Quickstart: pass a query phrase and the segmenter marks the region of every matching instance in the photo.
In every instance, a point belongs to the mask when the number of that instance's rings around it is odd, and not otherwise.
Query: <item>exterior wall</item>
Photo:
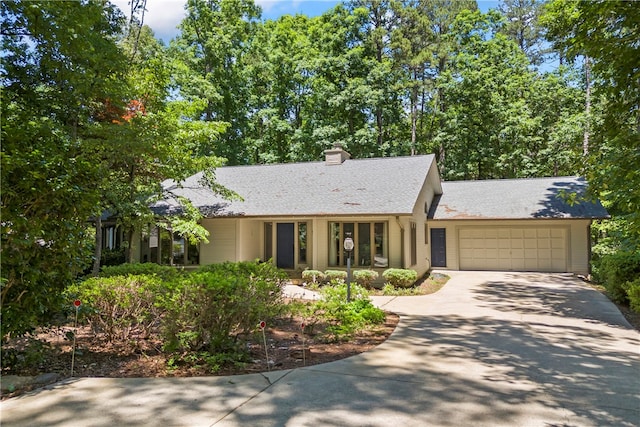
[[[459,232],[461,228],[470,227],[509,227],[513,228],[534,227],[562,227],[566,229],[567,241],[567,271],[585,275],[589,274],[589,262],[590,256],[589,235],[590,219],[561,219],[557,220],[472,220],[436,221],[432,220],[428,222],[429,229],[434,228],[446,228],[446,245],[447,269],[460,269],[460,261],[458,244],[459,240]]]
[[[295,244],[296,261],[295,270],[301,271],[306,268],[322,270],[333,269],[345,269],[345,266],[329,266],[329,222],[383,222],[387,224],[388,267],[374,269],[381,272],[388,268],[413,268],[421,275],[425,273],[430,267],[427,247],[424,243],[424,236],[426,229],[424,203],[422,203],[415,216],[328,217],[302,218],[219,218],[203,220],[202,225],[210,232],[209,243],[200,245],[200,261],[202,265],[227,261],[251,261],[257,259],[266,260],[264,246],[264,224],[271,221],[274,225],[274,242],[276,223],[307,223],[307,264],[297,262],[298,246],[297,238]],[[409,233],[411,222],[416,223],[416,235],[417,263],[410,266],[410,257],[411,251]],[[365,267],[353,266],[359,270]],[[274,243],[274,257],[276,248]]]
[[[218,219],[204,219],[201,224],[210,232],[209,243],[200,245],[200,264],[203,265],[228,261],[240,261],[238,250],[239,234],[238,219],[233,219],[222,218]]]
[[[236,260],[252,261],[258,259],[262,259],[263,245],[264,247],[263,239],[262,222],[257,220],[242,219],[244,220],[237,220],[237,239],[238,243],[236,250],[237,255]]]

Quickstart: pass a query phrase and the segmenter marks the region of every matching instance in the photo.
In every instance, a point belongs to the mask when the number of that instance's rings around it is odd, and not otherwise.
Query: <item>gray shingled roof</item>
[[[208,217],[219,216],[282,216],[411,214],[434,159],[434,155],[348,160],[338,165],[327,165],[323,162],[224,167],[215,170],[216,182],[238,193],[244,201],[228,201],[224,200],[200,184],[202,174],[196,174],[179,185],[172,181],[165,181],[162,186],[172,194],[187,198]],[[177,206],[176,200],[168,199],[157,203],[152,207],[157,214],[171,213]]]
[[[487,219],[522,219],[545,218],[606,218],[608,214],[601,204],[581,201],[572,205],[563,198],[563,194],[575,193],[579,195],[584,195],[588,184],[584,179],[575,177],[467,181],[442,182],[443,195],[435,200],[429,212],[429,218],[440,220]]]

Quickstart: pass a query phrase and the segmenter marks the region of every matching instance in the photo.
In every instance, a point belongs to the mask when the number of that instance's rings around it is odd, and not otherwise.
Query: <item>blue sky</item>
[[[178,32],[176,28],[184,17],[184,5],[187,0],[147,0],[147,11],[145,15],[145,23],[153,29],[156,37],[161,39],[167,44]],[[255,0],[255,3],[261,6],[263,10],[263,19],[275,19],[283,15],[300,13],[309,16],[318,16],[331,9],[341,1],[335,0]],[[498,0],[478,0],[480,10],[484,11],[498,6]],[[110,0],[127,14],[129,9],[128,0]]]

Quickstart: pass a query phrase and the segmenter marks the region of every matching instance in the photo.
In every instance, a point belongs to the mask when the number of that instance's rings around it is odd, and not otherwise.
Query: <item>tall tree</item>
[[[476,11],[478,8],[476,0],[432,0],[427,2],[417,2],[421,14],[425,14],[428,18],[434,43],[430,48],[431,52],[431,61],[425,69],[425,82],[421,85],[422,91],[419,118],[417,128],[417,151],[426,153],[434,151],[442,168],[445,164],[446,152],[444,143],[437,144],[435,136],[444,124],[444,117],[448,107],[448,101],[445,96],[442,86],[437,82],[450,67],[459,48],[454,33],[454,24],[458,15],[463,12]]]
[[[1,76],[2,142],[2,223],[2,281],[1,302],[2,308],[1,335],[26,332],[37,325],[58,304],[62,290],[74,276],[85,267],[88,260],[87,243],[87,219],[96,214],[101,196],[99,183],[104,173],[95,144],[85,138],[88,128],[98,121],[107,103],[119,104],[127,85],[123,83],[126,59],[116,45],[123,18],[119,11],[106,2],[56,2],[16,0],[1,2],[3,67]]]
[[[407,96],[409,103],[411,134],[411,155],[417,154],[418,122],[419,108],[423,113],[426,98],[435,85],[432,84],[435,77],[430,71],[434,68],[432,65],[435,58],[434,53],[436,40],[429,17],[424,8],[429,7],[429,3],[411,0],[402,5],[398,3],[395,4],[395,13],[397,14],[399,23],[392,33],[392,46],[396,63],[404,72],[404,82],[403,86],[407,92]]]
[[[540,0],[503,0],[499,8],[500,12],[505,16],[505,23],[502,32],[517,43],[520,48],[527,56],[531,64],[538,66],[544,62],[546,50],[543,28],[539,23],[539,18],[544,3]]]
[[[520,168],[518,157],[513,156],[513,152],[529,136],[527,130],[531,118],[527,109],[526,100],[533,81],[526,57],[514,42],[496,32],[500,25],[500,17],[494,12],[485,15],[478,12],[463,12],[457,17],[455,35],[460,49],[450,70],[446,72],[441,80],[443,92],[448,101],[444,124],[437,138],[447,151],[443,167],[445,177],[449,179],[479,179],[516,177]]]
[[[401,136],[397,133],[397,127],[403,118],[400,98],[397,93],[397,85],[398,77],[394,70],[391,46],[391,36],[398,23],[398,18],[394,10],[395,0],[352,0],[347,3],[347,9],[354,13],[358,11],[364,18],[360,33],[363,59],[369,72],[364,83],[368,88],[368,101],[373,103],[373,112],[375,119],[375,126],[378,152],[384,154],[390,154],[398,150],[392,146],[398,144],[397,138]]]
[[[251,92],[250,107],[251,133],[245,142],[253,152],[253,162],[259,163],[282,162],[317,159],[311,156],[316,150],[309,150],[301,134],[302,123],[305,118],[305,100],[310,91],[310,75],[314,52],[309,39],[310,23],[311,19],[303,15],[290,16],[286,15],[275,21],[268,20],[260,27],[246,60]]]
[[[636,250],[640,242],[640,160],[640,68],[638,60],[640,56],[640,9],[634,1],[599,1],[584,2],[573,0],[556,0],[549,3],[542,19],[548,30],[548,36],[558,50],[564,52],[569,60],[580,60],[581,56],[590,58],[593,85],[592,99],[602,100],[603,120],[591,122],[588,155],[585,159],[584,172],[591,184],[592,191],[610,204],[610,212],[628,223],[626,243]]]
[[[179,65],[176,69],[175,77],[179,94],[187,100],[205,100],[204,108],[195,119],[230,123],[228,131],[223,135],[213,154],[227,158],[230,164],[248,163],[252,154],[245,149],[244,140],[248,125],[249,86],[245,72],[245,57],[255,33],[262,10],[254,4],[253,0],[188,0],[186,6],[186,16],[180,25],[181,33],[171,44],[171,52]]]

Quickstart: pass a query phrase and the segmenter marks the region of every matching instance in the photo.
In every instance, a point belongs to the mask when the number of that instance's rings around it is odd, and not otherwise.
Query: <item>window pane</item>
[[[411,264],[412,266],[417,264],[417,228],[415,223],[411,223],[410,226],[410,238]]]
[[[354,232],[355,228],[354,223],[344,223],[343,226],[343,234],[342,239],[340,242],[341,247],[343,248],[344,240],[347,236],[351,236],[351,237],[357,245],[355,233]],[[349,255],[352,263],[353,264],[354,255],[354,251],[351,251]],[[344,257],[344,261],[343,265],[347,266],[346,265],[346,253]]]
[[[174,236],[172,249],[173,253],[173,263],[177,265],[185,265],[185,239],[182,237]]]
[[[301,263],[307,263],[307,222],[299,222],[298,225],[298,249],[299,247],[298,262]]]
[[[190,243],[188,245],[187,252],[188,262],[186,262],[190,265],[198,265],[199,263],[199,245],[195,245]]]
[[[167,265],[171,264],[172,246],[172,239],[170,233],[166,230],[159,230],[160,244],[160,253],[161,251],[160,259],[160,264]]]
[[[374,236],[375,250],[374,267],[388,267],[387,243],[386,230],[386,223],[374,223]]]
[[[370,231],[371,227],[371,223],[359,223],[358,226],[357,246],[358,250],[358,261],[360,266],[371,266],[371,233]]]
[[[329,224],[329,266],[335,266],[339,265],[340,261],[341,246],[340,231],[340,223],[333,222]]]
[[[273,225],[270,221],[264,224],[264,260],[267,261],[273,258]]]

